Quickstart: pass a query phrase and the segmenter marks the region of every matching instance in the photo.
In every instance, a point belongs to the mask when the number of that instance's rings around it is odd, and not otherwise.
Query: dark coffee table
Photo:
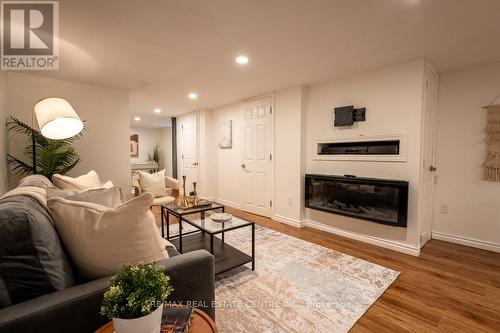
[[[219,274],[248,263],[252,263],[252,270],[255,270],[255,223],[235,216],[229,222],[214,222],[210,217],[206,217],[206,212],[224,212],[224,206],[213,203],[211,206],[200,208],[183,210],[172,204],[167,204],[162,206],[162,235],[173,244],[182,253],[188,252],[201,249],[205,249],[211,253],[215,259],[215,274]],[[251,228],[251,255],[245,253],[226,243],[225,240],[225,233],[238,229],[247,227]],[[169,217],[171,214],[179,219],[179,232],[175,235],[170,236]],[[195,230],[183,232],[183,223],[193,226]],[[163,229],[164,220],[166,220],[167,226],[167,233],[165,237]],[[218,235],[222,237],[215,237]]]
[[[225,212],[225,206],[212,202],[207,206],[198,207],[196,208],[182,209],[174,202],[161,205],[161,227],[162,237],[166,238],[168,241],[170,238],[169,229],[170,215],[177,217],[180,221],[184,215],[198,214],[199,212],[201,218],[205,218],[205,212],[210,211],[216,211]],[[166,223],[167,232],[167,236],[165,237],[164,225]]]

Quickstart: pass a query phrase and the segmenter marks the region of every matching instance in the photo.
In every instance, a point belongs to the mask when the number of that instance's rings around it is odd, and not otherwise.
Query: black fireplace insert
[[[305,178],[305,206],[308,208],[322,211],[366,220],[389,225],[401,227],[407,227],[408,195],[409,185],[407,181],[392,180],[371,178],[364,178],[352,176],[335,176],[306,174]]]

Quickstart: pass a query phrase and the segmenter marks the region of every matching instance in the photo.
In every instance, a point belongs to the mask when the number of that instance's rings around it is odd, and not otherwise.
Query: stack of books
[[[161,333],[188,333],[193,313],[193,308],[190,307],[165,305],[163,310],[162,319]]]

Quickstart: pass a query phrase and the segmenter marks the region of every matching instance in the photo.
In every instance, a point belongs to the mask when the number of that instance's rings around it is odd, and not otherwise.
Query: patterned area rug
[[[256,272],[245,266],[218,276],[216,284],[217,314],[217,325],[221,333],[250,332],[347,332],[364,313],[396,279],[399,272],[311,243],[256,225]],[[226,242],[247,253],[251,252],[251,233],[248,227],[226,233]]]

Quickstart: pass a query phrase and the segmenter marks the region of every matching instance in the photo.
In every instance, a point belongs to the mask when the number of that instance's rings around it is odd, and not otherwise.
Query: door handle
[[[437,171],[437,168],[433,166],[430,166],[429,169],[430,172],[434,172]]]
[[[246,169],[246,165],[245,164],[241,164],[241,168]]]
[[[199,163],[197,162],[191,164],[194,166],[198,166]]]

